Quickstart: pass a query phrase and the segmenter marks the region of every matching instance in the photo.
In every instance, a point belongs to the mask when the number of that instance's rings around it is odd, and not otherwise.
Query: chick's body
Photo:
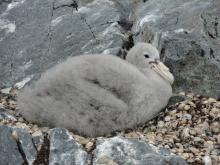
[[[149,120],[161,110],[167,104],[168,100],[172,94],[172,90],[171,85],[151,69],[147,69],[142,72],[133,65],[117,57],[110,55],[96,55],[84,55],[72,57],[50,69],[43,74],[40,79],[30,86],[25,87],[20,93],[18,97],[18,103],[21,113],[27,120],[38,123],[44,126],[55,127],[63,127],[77,132],[83,135],[94,137],[107,134],[117,130],[122,130],[128,128],[132,128]]]

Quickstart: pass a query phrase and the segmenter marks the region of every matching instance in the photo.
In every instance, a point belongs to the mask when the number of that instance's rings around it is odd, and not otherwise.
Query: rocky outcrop
[[[161,150],[156,150],[156,148],[145,143],[146,142],[135,140],[131,140],[117,137],[113,138],[102,138],[98,139],[96,148],[93,152],[87,153],[84,149],[81,144],[79,144],[67,130],[62,128],[57,128],[49,130],[48,134],[42,135],[41,138],[45,141],[40,145],[36,145],[36,137],[34,137],[24,129],[11,127],[7,126],[0,126],[0,150],[1,160],[0,165],[10,164],[11,165],[33,164],[35,165],[44,164],[48,164],[52,165],[56,164],[69,165],[85,165],[92,164],[96,165],[107,164],[111,162],[115,164],[121,165],[126,164],[134,164],[136,163],[144,165],[147,160],[149,165],[156,165],[168,163],[175,164],[184,165],[187,163],[182,159],[175,155],[171,155],[168,151],[164,152]]]
[[[132,7],[128,0],[120,2],[105,0],[88,1],[84,0],[77,1],[73,0],[53,0],[16,0],[9,4],[6,9],[4,2],[2,5],[2,10],[5,9],[0,16],[0,49],[1,55],[0,66],[1,70],[0,75],[1,80],[0,84],[0,88],[8,87],[16,82],[24,80],[29,80],[43,71],[68,57],[84,53],[102,53],[120,54],[121,49],[125,46],[129,39],[129,34],[125,31],[130,28],[132,28],[128,20]]]
[[[3,109],[0,108],[0,121],[5,120],[17,121],[17,119],[12,115],[8,113]]]
[[[20,150],[20,147],[17,141],[13,138],[12,133],[12,128],[5,126],[0,126],[0,150],[1,160],[0,164],[2,165],[9,164],[15,165],[16,164],[23,164],[25,160],[24,159]]]
[[[83,165],[88,164],[88,155],[83,149],[81,145],[76,142],[66,129],[59,128],[55,128],[55,129],[50,130],[49,134],[50,138],[50,145],[49,164],[52,165],[53,165],[59,162],[59,164],[66,165],[73,165],[71,164],[78,165]]]
[[[105,139],[101,139],[103,138],[98,139],[96,148],[94,151],[94,158],[93,156],[94,165],[112,164],[117,165],[132,165],[136,164],[141,165],[146,165],[146,161],[148,165],[161,165],[165,164],[176,165],[185,165],[187,164],[184,160],[177,156],[173,155],[170,154],[168,150],[163,149],[159,149],[142,141],[133,139],[127,140],[129,139],[125,139],[118,137],[113,137],[115,138]]]
[[[182,0],[169,0],[165,3],[161,3],[161,0],[150,0],[139,6],[136,11],[137,20],[133,28],[134,37],[135,41],[142,40],[140,41],[154,42],[161,50],[161,58],[174,74],[176,80],[174,86],[175,92],[186,91],[191,91],[195,93],[217,97],[220,97],[220,46],[219,48],[220,38],[219,34],[220,30],[220,12],[219,14],[220,6],[220,1],[216,0],[211,1],[201,0],[187,0],[183,2]]]

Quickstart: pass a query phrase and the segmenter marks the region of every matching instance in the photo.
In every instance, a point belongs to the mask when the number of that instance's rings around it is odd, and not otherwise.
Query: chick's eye
[[[145,59],[146,58],[149,58],[149,55],[148,54],[144,54]]]

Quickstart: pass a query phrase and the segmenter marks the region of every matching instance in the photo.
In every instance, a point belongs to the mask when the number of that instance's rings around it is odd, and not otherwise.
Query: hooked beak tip
[[[170,84],[173,84],[174,80],[174,78],[172,74],[171,72],[170,74],[169,68],[166,67],[162,62],[158,61],[150,61],[152,62],[148,62],[152,65],[151,68],[164,78],[170,82]]]

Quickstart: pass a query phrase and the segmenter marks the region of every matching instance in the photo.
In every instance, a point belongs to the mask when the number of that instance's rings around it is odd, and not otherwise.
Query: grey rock
[[[20,148],[25,156],[26,161],[27,159],[28,164],[33,164],[34,160],[35,161],[37,154],[37,150],[33,142],[33,140],[31,134],[29,133],[25,130],[24,129],[14,128],[13,131],[15,131],[17,133],[18,137],[17,141],[19,142]]]
[[[0,121],[3,120],[17,121],[16,117],[10,114],[5,110],[0,108]]]
[[[168,103],[168,106],[175,105],[175,104],[186,100],[189,99],[188,97],[183,95],[180,95],[176,94],[178,95],[173,95],[170,99]]]
[[[16,0],[9,4],[5,3],[0,4],[1,8],[0,23],[0,76],[1,80],[0,84],[0,88],[4,88],[9,87],[17,82],[27,79],[38,78],[41,73],[52,66],[70,56],[74,56],[84,53],[98,53],[102,52],[106,53],[119,54],[124,43],[128,41],[129,35],[126,29],[132,27],[128,20],[133,7],[128,0],[119,1],[103,0],[80,0],[76,1],[68,0],[57,0],[53,1],[49,0]]]
[[[33,142],[33,140],[31,134],[26,131],[26,130],[18,128],[14,128],[7,126],[2,125],[4,126],[0,126],[0,159],[1,157],[0,165],[12,165],[29,164],[33,164],[37,157],[37,150]]]
[[[6,10],[8,5],[8,4],[12,2],[12,0],[1,0],[0,3],[0,14]]]
[[[34,146],[38,149],[37,150],[39,149],[39,151],[44,143],[44,137],[42,136],[35,136],[31,138],[33,138],[33,142]]]
[[[220,95],[220,48],[219,46],[220,42],[220,34],[219,36],[220,28],[220,11],[219,13],[220,5],[220,0],[214,0],[210,1],[202,0],[167,0],[166,3],[162,3],[161,0],[150,0],[143,3],[138,7],[136,13],[137,19],[133,27],[134,39],[136,43],[138,40],[151,42],[158,46],[161,50],[161,58],[170,69],[176,80],[174,86],[175,93],[182,91],[191,91],[195,93],[217,97]]]
[[[96,148],[93,153],[94,155],[93,161],[94,165],[100,165],[114,163],[121,165],[131,165],[135,164],[142,165],[146,165],[146,163],[149,165],[164,165],[168,164],[175,165],[185,165],[187,164],[184,160],[179,157],[175,155],[172,155],[168,152],[162,149],[161,150],[142,141],[133,139],[126,139],[118,137],[108,139],[100,138],[97,140],[97,144]]]
[[[19,150],[18,145],[16,141],[12,136],[12,128],[11,128],[7,126],[0,126],[0,159],[1,157],[0,165],[12,165],[23,164],[24,162],[24,160]]]
[[[88,156],[86,152],[82,149],[82,146],[73,139],[73,138],[66,129],[60,128],[54,128],[49,131],[50,141],[50,147],[49,164],[52,165],[56,164],[69,165],[83,165],[87,164],[87,160]]]
[[[1,94],[9,94],[11,89],[11,87],[7,88],[5,88],[0,90]]]

